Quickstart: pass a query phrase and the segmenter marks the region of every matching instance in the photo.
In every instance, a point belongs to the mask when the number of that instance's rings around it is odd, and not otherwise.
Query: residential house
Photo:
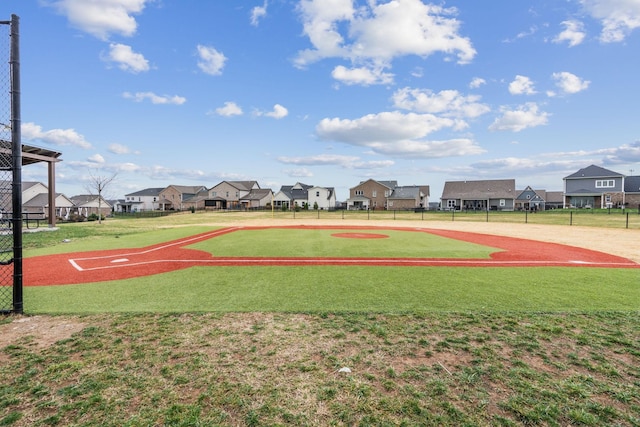
[[[147,188],[142,190],[131,193],[125,195],[124,201],[118,203],[118,208],[116,209],[120,212],[138,212],[158,210],[161,208],[160,199],[161,199],[160,194],[165,188]]]
[[[70,198],[74,205],[74,210],[77,214],[86,218],[93,214],[98,215],[98,213],[105,217],[111,213],[112,207],[102,196],[94,195],[88,194],[90,195],[77,195]]]
[[[425,209],[428,207],[429,191],[429,186],[399,186],[395,187],[387,198],[386,207],[390,210],[404,210]]]
[[[33,218],[48,218],[49,206],[49,195],[47,190],[46,192],[38,194],[25,202],[23,197],[22,211],[26,219]],[[61,193],[56,193],[54,200],[55,200],[55,214],[57,218],[68,220],[70,215],[75,209],[75,205],[73,201],[65,195]]]
[[[307,202],[310,209],[325,210],[334,210],[336,206],[336,200],[335,189],[332,187],[326,187],[314,186],[309,188],[307,192]]]
[[[517,195],[515,199],[514,209],[520,211],[537,211],[546,210],[546,190],[535,190],[528,186],[524,190],[516,191]]]
[[[271,189],[252,189],[248,194],[240,199],[240,204],[244,210],[253,209],[259,209],[263,208],[270,207],[272,202],[273,197],[273,193]]]
[[[38,218],[40,219],[49,218],[49,212],[52,211],[57,218],[61,218],[68,219],[69,215],[72,211],[74,206],[73,202],[66,196],[60,193],[56,193],[53,198],[54,202],[54,210],[49,209],[49,200],[50,196],[48,187],[40,182],[30,182],[26,181],[22,183],[22,211],[26,218]],[[3,214],[12,212],[12,195],[10,191],[5,194],[0,195],[0,210]],[[10,188],[10,185],[6,187],[3,184],[2,188]]]
[[[291,186],[281,186],[280,190],[275,194],[273,202],[276,209],[291,209],[297,207],[301,208],[308,203],[308,190],[314,186],[301,183],[299,182]]]
[[[564,195],[562,191],[546,191],[545,209],[547,210],[563,208]]]
[[[257,181],[223,181],[218,184],[207,191],[207,196],[203,203],[203,208],[224,209],[241,209],[243,205],[240,200],[249,195],[254,190],[259,190],[260,187]]]
[[[158,201],[160,210],[180,210],[187,209],[185,202],[192,198],[202,191],[206,191],[206,187],[202,186],[194,186],[170,185],[162,190],[158,195],[159,199]]]
[[[446,181],[443,190],[441,198],[441,205],[442,209],[453,210],[501,210],[510,211],[514,210],[516,194],[514,179],[503,179],[504,180],[450,181]]]
[[[397,181],[377,181],[369,178],[369,180],[361,182],[356,186],[350,189],[349,197],[347,200],[347,210],[367,210],[386,209],[387,199],[392,193],[394,188],[398,187]]]
[[[625,199],[625,207],[633,209],[638,209],[638,212],[640,212],[640,176],[626,176],[625,179],[624,191]]]
[[[602,208],[619,207],[624,206],[625,200],[625,178],[622,174],[594,165],[590,165],[564,178],[564,207],[593,208]]]

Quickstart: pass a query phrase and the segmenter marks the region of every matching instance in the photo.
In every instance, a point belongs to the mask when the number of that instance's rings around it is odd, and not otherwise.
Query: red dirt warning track
[[[500,248],[487,259],[433,258],[311,258],[293,257],[289,258],[275,257],[216,257],[207,252],[185,248],[185,246],[239,230],[259,230],[273,227],[229,227],[145,248],[112,250],[33,257],[23,260],[23,285],[28,286],[40,286],[88,283],[124,279],[157,274],[198,266],[305,266],[324,265],[347,266],[363,265],[382,266],[437,266],[460,267],[546,267],[550,266],[573,267],[640,268],[639,264],[628,259],[600,252],[569,246],[523,239],[484,234],[422,228],[413,228],[334,226],[288,226],[276,228],[302,228],[358,230],[336,233],[334,237],[367,238],[385,238],[384,230],[397,230],[429,233],[448,238]]]

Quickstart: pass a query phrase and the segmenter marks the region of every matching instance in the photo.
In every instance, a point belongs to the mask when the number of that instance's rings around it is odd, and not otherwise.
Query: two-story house
[[[447,181],[446,180],[441,198],[441,205],[442,209],[453,210],[491,210],[510,211],[514,210],[516,194],[515,185],[515,179],[501,179],[503,180]]]
[[[307,194],[307,202],[310,208],[310,209],[327,210],[331,210],[335,209],[336,205],[336,200],[335,189],[332,187],[325,187],[315,186],[308,189]]]
[[[125,199],[119,203],[119,210],[122,212],[138,212],[158,210],[160,209],[160,194],[165,188],[147,188],[145,189],[125,195]]]
[[[590,165],[564,178],[564,207],[593,208],[602,208],[619,207],[624,206],[625,200],[625,176],[619,173],[594,165]]]
[[[386,209],[387,205],[387,199],[392,193],[394,188],[398,187],[397,181],[378,181],[370,179],[359,183],[359,184],[349,189],[349,197],[346,202],[347,204],[347,210],[379,210]]]
[[[208,190],[207,198],[203,203],[205,208],[220,209],[239,209],[243,208],[241,200],[250,194],[251,191],[261,189],[257,181],[223,181]]]
[[[298,182],[293,185],[283,185],[275,195],[273,201],[275,209],[287,209],[302,208],[308,201],[308,190],[314,186]]]
[[[159,199],[158,201],[160,210],[181,210],[188,209],[188,207],[185,203],[202,191],[206,191],[206,187],[201,185],[195,186],[171,185],[162,190],[158,195]]]

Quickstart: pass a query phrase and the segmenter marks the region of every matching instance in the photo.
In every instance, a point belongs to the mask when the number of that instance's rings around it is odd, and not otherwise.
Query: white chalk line
[[[81,271],[90,271],[139,266],[162,263],[189,263],[194,265],[251,266],[259,266],[263,265],[276,266],[308,265],[313,266],[343,266],[347,265],[356,266],[360,265],[387,266],[397,265],[402,266],[491,266],[497,267],[504,266],[569,266],[573,265],[599,267],[628,267],[637,265],[631,262],[627,263],[596,262],[588,261],[546,261],[542,260],[520,261],[515,260],[509,261],[462,259],[458,260],[452,259],[447,260],[427,259],[390,259],[386,258],[366,259],[311,258],[307,259],[291,258],[221,258],[208,260],[187,260],[183,259],[177,260],[163,259],[134,262],[126,264],[115,264],[89,268],[77,268]],[[71,264],[75,262],[70,259]]]
[[[241,229],[243,227],[228,227],[208,233],[195,236],[176,241],[171,242],[167,244],[149,249],[135,252],[128,252],[112,255],[90,257],[69,259],[70,264],[79,271],[89,271],[97,268],[85,269],[78,264],[78,262],[91,260],[95,260],[116,258],[113,262],[126,262],[121,260],[122,259],[129,256],[129,257],[146,254],[165,249],[177,246],[185,246],[185,245],[195,241],[204,240],[215,237],[221,234],[224,234]],[[137,265],[135,264],[126,264],[129,265]]]

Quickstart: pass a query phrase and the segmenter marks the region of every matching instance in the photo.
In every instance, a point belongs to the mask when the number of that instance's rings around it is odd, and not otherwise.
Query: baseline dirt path
[[[624,257],[578,247],[527,239],[455,230],[403,226],[339,225],[272,225],[265,226],[257,225],[250,226],[228,227],[174,241],[139,249],[100,251],[35,257],[24,259],[24,286],[31,286],[76,284],[125,279],[168,272],[196,266],[242,266],[327,265],[430,266],[488,267],[509,266],[554,266],[628,268],[640,268],[640,264]],[[188,245],[242,229],[262,229],[271,227],[288,228],[319,228],[335,230],[358,230],[354,237],[365,238],[368,233],[379,239],[385,230],[400,230],[430,233],[449,238],[495,247],[502,250],[491,254],[491,259],[427,258],[285,258],[259,257],[242,258],[234,257],[216,257],[206,252],[186,248]]]

